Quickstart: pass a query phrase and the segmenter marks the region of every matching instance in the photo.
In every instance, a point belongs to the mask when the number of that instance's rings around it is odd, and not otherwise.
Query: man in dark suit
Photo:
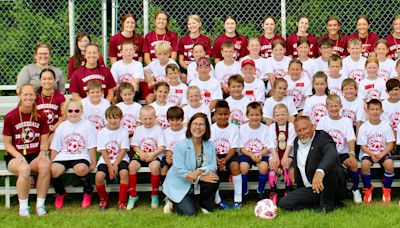
[[[337,159],[338,155],[334,141],[329,134],[323,131],[315,130],[309,118],[305,116],[296,117],[294,124],[297,135],[294,145],[294,156],[293,163],[295,171],[295,181],[297,185],[297,189],[291,192],[279,201],[279,207],[288,210],[298,210],[308,208],[317,208],[318,211],[326,213],[331,211],[343,199],[347,196],[346,182],[344,172]]]

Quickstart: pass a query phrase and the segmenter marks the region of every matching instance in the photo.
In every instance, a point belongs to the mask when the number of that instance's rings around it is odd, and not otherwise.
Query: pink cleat
[[[277,205],[278,194],[274,192],[271,192],[270,194],[270,198],[269,196],[270,200],[272,200],[276,206],[276,203]]]
[[[63,208],[64,204],[64,198],[66,194],[67,193],[65,193],[61,195],[57,194],[55,196],[55,208],[58,209]]]
[[[92,195],[89,193],[84,193],[82,202],[81,206],[82,208],[86,208],[90,206],[91,204],[92,199]]]

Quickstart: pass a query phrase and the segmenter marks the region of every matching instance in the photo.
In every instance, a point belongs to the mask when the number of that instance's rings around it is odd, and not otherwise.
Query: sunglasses
[[[74,113],[72,112],[79,113],[80,113],[80,109],[68,109],[68,113]]]

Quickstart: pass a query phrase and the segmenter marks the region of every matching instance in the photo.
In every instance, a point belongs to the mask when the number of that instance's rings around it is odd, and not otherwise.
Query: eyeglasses
[[[74,113],[72,112],[79,113],[80,113],[80,109],[68,109],[68,113]]]

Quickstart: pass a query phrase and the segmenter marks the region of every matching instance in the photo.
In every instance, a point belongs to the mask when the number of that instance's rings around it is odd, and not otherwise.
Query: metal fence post
[[[69,37],[70,55],[71,57],[74,53],[75,41],[75,20],[74,22],[75,14],[75,9],[74,0],[70,0],[68,1],[69,13]]]
[[[103,50],[104,62],[106,66],[107,64],[107,29],[107,0],[103,0],[102,3],[103,12],[102,13],[102,21],[103,31],[102,35],[103,43]]]
[[[149,29],[149,1],[147,0],[143,0],[143,28],[144,26],[143,30],[143,34],[144,36],[148,33]]]
[[[284,38],[286,38],[286,0],[281,0],[281,25],[282,33],[281,33]]]
[[[111,36],[115,35],[117,32],[117,26],[118,18],[117,20],[118,4],[118,0],[112,0],[112,4],[111,17]]]

